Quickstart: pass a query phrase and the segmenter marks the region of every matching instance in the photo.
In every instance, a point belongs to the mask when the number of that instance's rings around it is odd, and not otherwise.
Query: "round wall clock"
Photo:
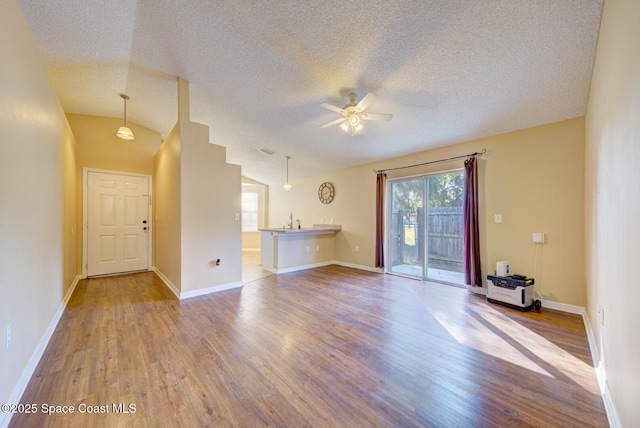
[[[335,190],[333,185],[329,182],[325,182],[320,185],[318,192],[319,199],[322,203],[327,204],[331,203],[335,195]]]

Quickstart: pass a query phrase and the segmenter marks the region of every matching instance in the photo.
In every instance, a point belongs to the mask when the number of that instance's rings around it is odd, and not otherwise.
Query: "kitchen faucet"
[[[291,212],[290,217],[290,222],[286,225],[291,229],[293,229],[293,215]]]

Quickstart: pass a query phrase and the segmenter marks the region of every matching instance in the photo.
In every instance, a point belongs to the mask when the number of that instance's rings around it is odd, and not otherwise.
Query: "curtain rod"
[[[460,159],[465,158],[472,157],[481,156],[487,152],[487,150],[483,148],[481,152],[477,152],[470,154],[457,156],[449,158],[431,161],[423,163],[405,166],[392,168],[383,169],[379,170],[373,169],[373,172],[377,174],[380,173],[386,173],[387,171],[391,171],[412,168],[433,164],[438,163]]]

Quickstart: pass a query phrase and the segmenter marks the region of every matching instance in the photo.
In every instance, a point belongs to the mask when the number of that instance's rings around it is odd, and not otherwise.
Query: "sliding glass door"
[[[390,272],[425,279],[432,279],[462,285],[464,281],[464,258],[463,254],[464,226],[463,210],[464,206],[464,171],[454,171],[439,174],[395,180],[389,180],[390,205],[388,239],[390,246],[389,256],[391,260],[388,264]]]
[[[426,224],[428,261],[426,278],[462,285],[464,285],[464,171],[454,171],[425,177],[428,190],[427,217]]]
[[[391,209],[389,235],[391,264],[389,264],[391,272],[397,273],[414,277],[424,277],[424,217],[423,213],[424,201],[424,182],[423,177],[403,180],[390,181]]]

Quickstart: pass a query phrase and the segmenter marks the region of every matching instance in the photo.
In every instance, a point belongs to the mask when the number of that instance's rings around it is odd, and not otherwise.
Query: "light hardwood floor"
[[[266,276],[272,275],[271,271],[264,270],[261,261],[261,251],[242,251],[242,280],[244,285]]]
[[[580,316],[549,310],[523,313],[487,303],[485,299],[459,288],[333,266],[287,274],[266,276],[240,288],[178,302],[152,272],[80,281],[22,399],[21,403],[74,406],[75,413],[15,415],[11,422],[12,427],[225,426],[407,427],[556,426],[597,427],[608,426],[590,357],[585,330]],[[110,413],[80,413],[81,405],[106,406]],[[114,413],[114,405],[135,405],[135,413]]]

